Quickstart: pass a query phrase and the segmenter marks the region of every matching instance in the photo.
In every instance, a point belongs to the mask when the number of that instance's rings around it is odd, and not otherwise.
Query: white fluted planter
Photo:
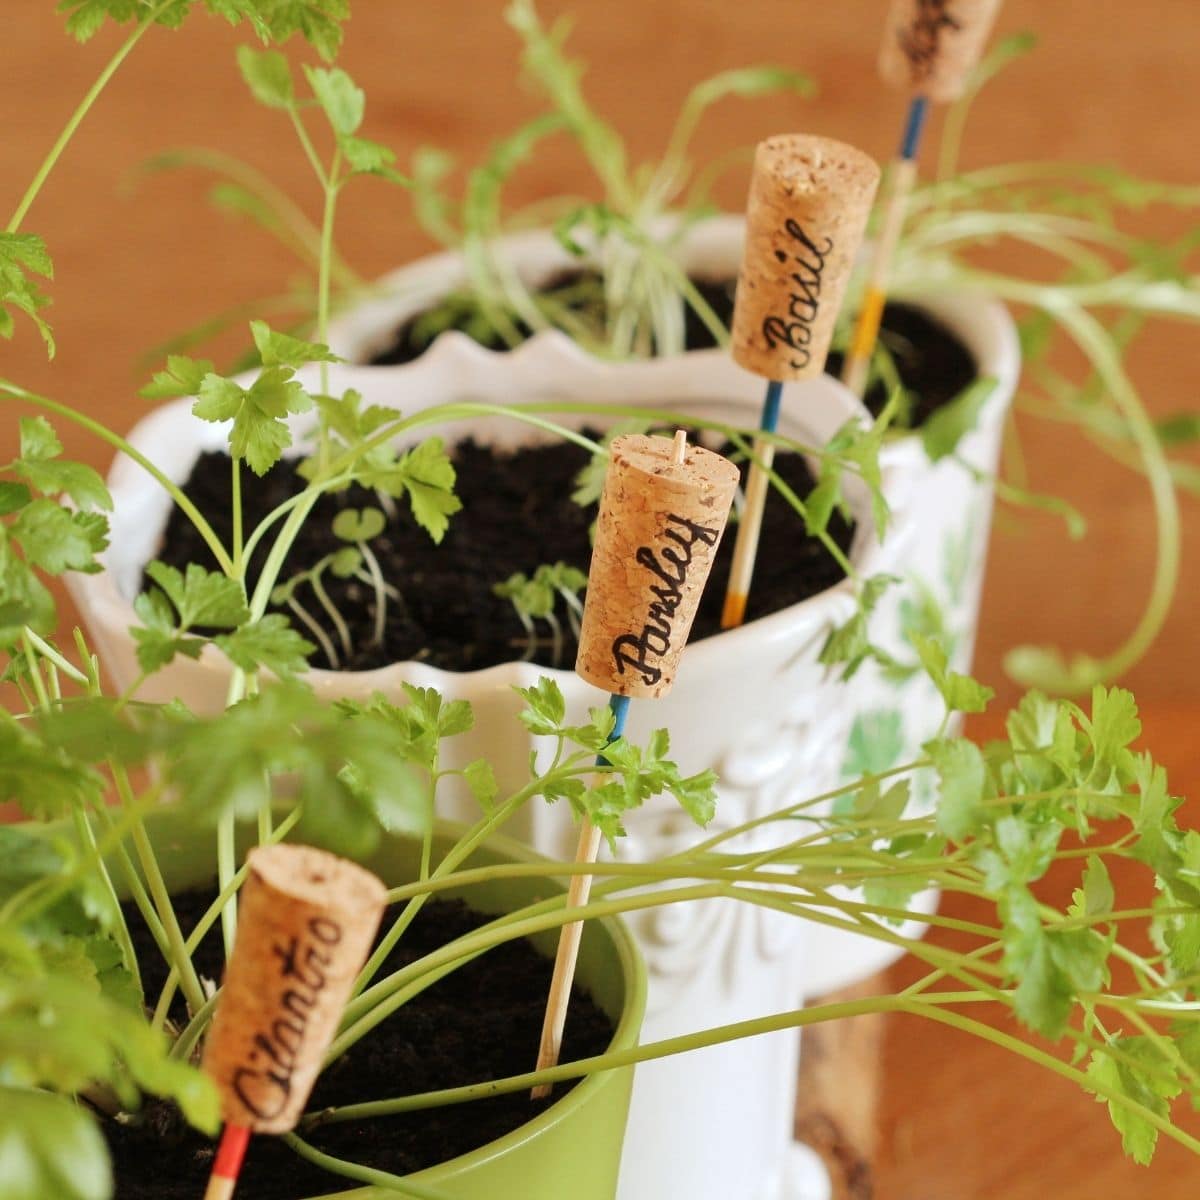
[[[838,777],[852,717],[843,688],[816,659],[829,630],[854,611],[850,585],[846,582],[787,610],[688,647],[671,696],[632,706],[629,733],[636,739],[663,725],[672,731],[672,755],[687,774],[713,766],[720,776],[717,827],[730,827],[828,788]],[[622,1175],[621,1200],[655,1200],[678,1194],[701,1200],[798,1200],[804,1194],[791,1147],[797,1037],[786,1032],[639,1067]],[[628,365],[601,363],[558,334],[547,334],[501,358],[461,337],[449,335],[413,365],[394,368],[332,367],[328,386],[336,393],[353,386],[371,403],[391,403],[410,413],[444,401],[617,400],[623,405],[671,407],[752,427],[757,422],[762,383],[720,355],[710,356],[702,373],[686,358]],[[794,1008],[804,986],[800,923],[720,900],[648,915],[636,925],[652,974],[644,1038],[654,1040]],[[402,682],[437,688],[444,696],[469,700],[477,713],[475,730],[446,743],[444,764],[452,768],[486,755],[505,790],[522,786],[534,741],[519,733],[514,689],[547,674],[559,682],[573,718],[607,699],[570,673],[515,662],[471,673],[450,673],[415,662],[367,672],[311,671],[309,681],[324,696],[365,698],[378,691],[399,700]],[[74,577],[71,588],[114,683],[124,689],[138,676],[134,647],[127,632],[143,566],[155,555],[171,504],[165,492],[131,461],[119,456],[109,477],[116,508],[102,575]],[[130,440],[176,482],[184,481],[202,450],[224,447],[224,429],[192,419],[185,401],[165,405],[138,425]],[[823,379],[787,389],[783,432],[819,445],[860,408],[839,384]],[[229,664],[210,646],[197,662],[182,658],[144,684],[140,695],[151,700],[180,696],[197,711],[213,711],[225,701]],[[679,850],[702,835],[663,801],[631,816],[622,853],[634,858]],[[531,805],[506,831],[555,856],[571,857],[576,833],[566,806]],[[851,557],[864,576],[895,567],[873,536],[867,496],[848,487],[858,526]],[[464,436],[515,445],[538,436],[508,418],[481,418],[469,425],[425,426],[418,435]],[[471,816],[475,802],[450,785],[442,798],[443,816]],[[565,424],[603,423],[593,416],[564,418]]]
[[[918,625],[924,596],[933,597],[942,613],[954,671],[971,670],[993,503],[991,482],[975,478],[963,463],[990,477],[996,467],[1005,422],[1020,373],[1020,352],[1015,327],[1005,308],[984,294],[927,289],[909,278],[902,296],[926,309],[962,340],[978,364],[980,374],[998,382],[975,427],[959,444],[955,460],[929,463],[917,435],[897,435],[884,448],[885,492],[894,517],[884,548],[902,582],[887,593],[872,621],[872,637],[902,663],[917,663],[905,633]],[[894,681],[868,663],[851,682],[855,740],[868,739],[876,749],[875,770],[919,756],[921,745],[938,730],[944,711],[939,695],[923,673]],[[460,256],[446,253],[424,258],[380,279],[377,298],[357,306],[336,324],[331,339],[334,349],[350,361],[364,362],[386,345],[399,325],[468,280]],[[804,977],[807,995],[820,995],[876,973],[900,955],[888,944],[815,925],[810,931]],[[680,404],[709,395],[730,378],[752,399],[762,386],[732,365],[724,352],[710,349],[647,364],[597,367],[602,373],[660,371],[667,397]],[[675,251],[682,267],[699,278],[722,279],[737,276],[744,238],[744,220],[728,214],[692,226]],[[549,233],[534,230],[504,240],[504,252],[519,277],[535,285],[578,263]],[[543,354],[569,364],[568,339],[558,331],[539,333],[509,357]],[[443,333],[430,353],[443,354],[448,346],[487,354],[498,364],[505,357],[482,351],[460,332]],[[847,779],[857,774],[858,757],[848,745],[842,761]],[[917,898],[913,907],[931,912],[938,897],[932,891]],[[924,927],[911,921],[900,932],[918,937]],[[786,402],[793,411],[809,403],[795,395]]]

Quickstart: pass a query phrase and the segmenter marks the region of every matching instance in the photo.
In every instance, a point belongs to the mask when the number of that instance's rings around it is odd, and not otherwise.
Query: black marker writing
[[[787,234],[799,243],[799,250],[789,254],[782,250],[775,250],[777,260],[792,267],[789,276],[796,288],[790,293],[787,318],[773,314],[763,321],[762,332],[768,346],[785,345],[796,351],[798,356],[789,360],[792,369],[803,369],[811,360],[811,352],[808,348],[812,337],[812,327],[818,315],[823,275],[827,258],[835,243],[826,236],[824,248],[819,247],[794,219],[788,218],[784,227]]]
[[[233,1076],[232,1087],[244,1106],[259,1119],[268,1120],[282,1112],[291,1094],[293,1076],[298,1062],[310,1016],[328,982],[325,970],[333,961],[327,949],[342,940],[342,929],[335,921],[316,916],[306,923],[307,940],[293,936],[285,943],[272,945],[272,954],[280,962],[280,978],[287,982],[280,999],[282,1014],[274,1020],[267,1031],[255,1033],[250,1059],[254,1066],[240,1067]]]
[[[638,547],[634,559],[659,581],[648,588],[654,599],[650,605],[647,619],[640,632],[620,635],[612,642],[612,651],[619,673],[624,674],[626,666],[637,671],[647,686],[655,686],[661,679],[663,671],[650,660],[666,656],[672,645],[672,623],[683,597],[683,590],[697,543],[712,548],[719,541],[720,529],[702,525],[670,513],[662,537],[675,545],[662,545],[657,552],[646,546]]]
[[[901,49],[913,68],[915,79],[925,79],[930,74],[938,55],[943,30],[948,29],[956,31],[961,30],[961,25],[948,11],[951,0],[918,0],[916,14],[910,26],[899,31],[898,38]]]

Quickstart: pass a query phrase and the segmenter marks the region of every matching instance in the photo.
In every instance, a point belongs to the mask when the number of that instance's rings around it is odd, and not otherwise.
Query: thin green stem
[[[169,1052],[169,1057],[179,1060],[185,1060],[190,1056],[192,1049],[210,1022],[215,1012],[221,994],[219,990],[204,1002],[175,1041]]]
[[[320,1151],[305,1142],[294,1133],[286,1133],[281,1138],[298,1156],[329,1172],[369,1185],[416,1200],[452,1200],[449,1196],[390,1173],[331,1156]]]
[[[883,1012],[905,1011],[910,1003],[899,998],[885,996],[828,1004],[731,1024],[717,1028],[616,1051],[502,1079],[419,1094],[332,1108],[308,1116],[304,1121],[305,1128],[331,1123],[363,1120],[483,1099],[583,1077],[753,1036],[840,1019]]]
[[[125,885],[130,897],[139,911],[163,959],[169,961],[170,949],[166,933],[142,881],[130,857],[123,837],[110,837],[105,840],[110,841]],[[107,805],[98,805],[95,810],[107,833],[112,834],[114,827],[112,816]]]
[[[224,907],[244,882],[249,870],[248,864],[243,864],[228,885],[224,888],[197,922],[184,945],[190,959],[204,937],[216,922]],[[180,977],[177,968],[172,966],[156,1006],[153,1025],[160,1028],[165,1022]],[[298,822],[302,814],[302,808],[296,807],[271,832],[268,843],[277,843],[283,840]],[[205,1016],[203,1011],[194,1017],[188,1030]]]
[[[232,479],[231,477],[232,533],[232,565],[234,577],[240,580],[244,577],[243,542],[243,514],[241,480],[241,458],[236,455],[230,455]]]
[[[357,545],[369,572],[375,596],[375,612],[372,644],[377,647],[382,647],[386,630],[387,593],[383,573],[378,560],[366,541],[359,541]]]
[[[104,860],[101,856],[91,824],[87,816],[81,808],[75,806],[72,810],[72,818],[82,851],[92,860],[94,872],[99,881],[107,899],[110,909],[113,935],[121,951],[123,965],[134,981],[139,997],[144,997],[143,985],[136,953],[125,916]]]
[[[75,110],[39,168],[9,221],[5,231],[10,234],[17,233],[28,212],[67,146],[92,107],[122,64],[156,19],[175,0],[164,0],[141,19],[107,64]]]
[[[232,809],[228,809],[220,815],[217,824],[216,843],[219,891],[224,892],[229,888],[236,873],[236,838],[235,815]],[[226,961],[232,959],[237,927],[237,899],[231,893],[221,912],[222,931]],[[246,673],[240,668],[235,667],[230,679],[225,708],[230,708],[242,700],[246,693]]]
[[[317,342],[326,345],[328,338],[331,273],[331,266],[333,255],[333,233],[339,187],[338,172],[341,160],[341,149],[335,151],[325,188],[325,199],[322,225],[318,277]],[[328,362],[322,361],[319,365],[321,392],[328,393]]]
[[[190,1012],[198,1012],[205,1002],[204,992],[190,957],[164,880],[151,843],[140,816],[132,826],[132,838],[135,850],[167,939],[169,950],[169,962],[180,971],[181,984]]]
[[[23,629],[22,635],[26,642],[31,645],[45,658],[54,663],[57,668],[70,678],[73,682],[85,687],[89,684],[88,677],[58,651],[55,647],[40,636],[31,628],[27,626]]]

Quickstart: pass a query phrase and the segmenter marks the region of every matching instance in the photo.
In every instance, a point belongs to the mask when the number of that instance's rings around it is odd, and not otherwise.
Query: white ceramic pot
[[[1020,349],[1015,327],[1004,306],[981,295],[905,293],[961,338],[978,364],[980,376],[997,380],[975,428],[960,441],[955,456],[931,464],[918,436],[908,435],[888,441],[880,458],[890,482],[884,487],[893,519],[885,540],[901,582],[886,593],[872,620],[872,638],[900,662],[915,667],[918,659],[907,637],[909,632],[940,633],[949,647],[951,670],[971,672],[994,500],[991,482],[1000,456],[1004,427],[1020,373]],[[923,743],[938,733],[945,705],[927,675],[919,671],[906,678],[890,677],[873,663],[867,663],[851,682],[855,715],[843,770],[845,780],[919,757]],[[809,996],[821,996],[880,972],[900,955],[884,941],[846,935],[826,926],[815,926],[809,933],[805,980]],[[918,895],[912,907],[931,913],[938,902],[936,891]],[[932,780],[917,778],[917,803],[930,803]],[[899,930],[906,937],[920,937],[924,927],[911,921]],[[961,727],[961,716],[948,724],[951,735]]]
[[[872,637],[902,663],[916,664],[916,656],[905,636],[913,627],[929,633],[926,598],[932,598],[943,616],[953,670],[968,673],[971,668],[992,511],[993,489],[953,459],[930,464],[918,437],[906,434],[888,442],[883,454],[886,496],[894,518],[886,539],[886,556],[904,582],[888,591],[872,622]],[[957,457],[987,477],[995,472],[1005,422],[1020,373],[1020,352],[1015,327],[1005,307],[980,293],[948,293],[935,282],[926,287],[910,273],[901,296],[919,304],[964,341],[981,373],[998,381],[975,429],[958,444]],[[895,681],[868,663],[852,682],[854,725],[842,767],[848,779],[866,767],[882,769],[914,757],[942,723],[943,707],[937,692],[923,673]],[[364,362],[389,343],[398,325],[468,280],[460,256],[446,253],[426,258],[382,278],[376,298],[356,307],[337,323],[330,338],[337,352],[353,362]],[[874,974],[899,956],[889,944],[813,925],[805,967],[806,994],[818,996]],[[681,266],[698,278],[721,279],[737,276],[744,239],[744,220],[728,214],[692,226],[675,250]],[[578,263],[547,233],[535,230],[506,239],[501,250],[519,277],[535,285]],[[710,383],[731,376],[746,380],[723,351],[709,350],[658,362],[677,400],[704,395]],[[556,330],[538,334],[513,355],[538,354],[567,359],[569,340]],[[434,354],[465,344],[483,354],[460,332],[440,336]],[[913,907],[930,913],[936,905],[936,892],[918,896]],[[912,921],[900,930],[907,937],[920,936],[924,926]],[[857,748],[866,742],[873,750],[865,760]],[[645,364],[607,369],[640,372]]]
[[[688,647],[673,693],[661,701],[634,704],[628,732],[636,739],[661,726],[673,731],[672,753],[686,773],[714,767],[720,777],[717,825],[728,827],[827,789],[839,775],[852,716],[843,689],[816,660],[828,631],[854,611],[850,585],[846,582],[787,610]],[[803,1194],[791,1142],[796,1056],[796,1035],[785,1032],[639,1067],[622,1172],[621,1200],[652,1200],[685,1195],[696,1200],[798,1200]],[[461,337],[446,337],[415,364],[398,368],[333,367],[330,390],[360,389],[367,403],[396,403],[408,414],[451,398],[483,401],[618,399],[622,405],[672,407],[748,426],[757,424],[762,382],[715,354],[700,373],[688,358],[626,365],[599,363],[559,335],[546,335],[502,359]],[[654,1040],[794,1008],[802,991],[801,924],[719,900],[649,914],[636,925],[652,976],[644,1038]],[[512,689],[549,674],[558,682],[576,719],[607,698],[572,674],[515,662],[471,673],[450,673],[415,662],[368,672],[312,671],[308,678],[321,695],[365,698],[378,691],[399,699],[401,682],[435,687],[447,697],[468,699],[475,708],[476,730],[447,742],[447,768],[487,756],[505,789],[516,789],[526,781],[531,740],[514,734],[520,701]],[[116,685],[125,688],[138,676],[128,631],[143,566],[155,554],[171,503],[163,489],[128,458],[119,457],[108,480],[116,503],[103,574],[74,578],[71,588]],[[225,431],[191,418],[186,401],[165,405],[141,422],[129,439],[176,483],[185,480],[201,450],[223,446]],[[862,409],[838,384],[822,379],[788,389],[782,431],[817,446]],[[154,700],[180,696],[196,709],[211,710],[224,703],[229,664],[210,646],[197,662],[182,658],[144,684],[141,694]],[[630,817],[624,853],[636,858],[678,850],[701,835],[661,801]],[[558,858],[573,855],[575,832],[566,806],[532,805],[507,832]],[[850,500],[859,524],[850,556],[863,575],[895,569],[873,536],[867,497],[850,487]],[[471,434],[503,445],[532,440],[528,428],[503,417],[474,419]],[[475,802],[448,787],[442,815],[469,818]],[[469,431],[461,425],[421,429],[452,439]],[[594,416],[564,418],[564,423],[599,423]]]

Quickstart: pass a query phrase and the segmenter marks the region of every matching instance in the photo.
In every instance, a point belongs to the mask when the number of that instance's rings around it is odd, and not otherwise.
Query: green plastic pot
[[[629,1066],[590,1077],[527,1124],[477,1150],[409,1177],[417,1184],[456,1200],[614,1200],[634,1070]],[[619,920],[610,918],[586,923],[576,976],[616,1026],[612,1050],[631,1048],[637,1043],[646,1001],[647,973],[631,934]],[[213,834],[177,812],[165,809],[153,813],[146,823],[169,887],[178,892],[213,880]],[[557,882],[534,878],[500,880],[441,894],[467,900],[475,910],[491,914],[505,913],[564,890]],[[417,878],[420,846],[413,838],[385,836],[377,852],[363,863],[392,886]],[[464,867],[480,867],[498,863],[540,861],[538,856],[509,838],[495,837],[473,854]],[[395,1200],[396,1192],[371,1186],[322,1195],[312,1200]],[[557,929],[531,937],[541,951],[552,958],[557,944]],[[434,851],[447,849],[454,841],[455,826],[439,822]],[[253,1194],[238,1192],[239,1200],[254,1200]]]

